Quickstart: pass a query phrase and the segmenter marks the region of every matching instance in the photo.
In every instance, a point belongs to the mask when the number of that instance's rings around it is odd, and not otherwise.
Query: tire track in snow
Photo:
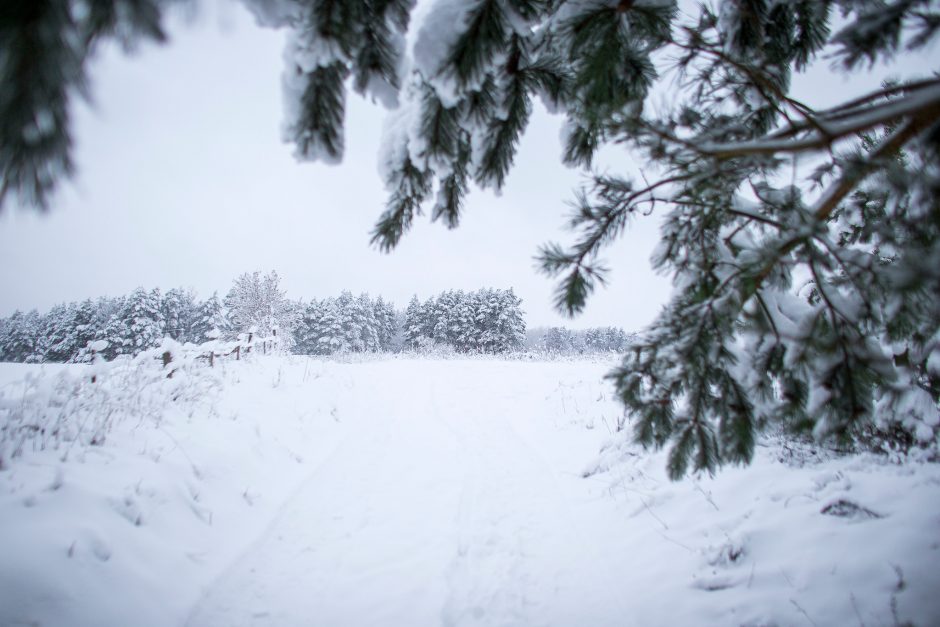
[[[451,627],[630,624],[607,592],[597,596],[598,615],[584,605],[593,599],[584,585],[604,587],[588,562],[599,552],[580,556],[577,546],[597,534],[582,515],[575,520],[568,511],[574,508],[558,485],[556,475],[529,441],[513,428],[511,411],[532,411],[532,401],[545,395],[518,389],[519,382],[488,371],[484,365],[422,362],[418,368],[396,368],[387,363],[355,365],[363,376],[337,400],[351,432],[284,507],[263,537],[220,579],[191,615],[190,627],[237,627],[241,625],[440,625]],[[569,570],[575,561],[582,562],[573,575]]]
[[[439,536],[457,505],[448,503],[447,490],[455,484],[448,468],[454,458],[447,430],[428,421],[427,395],[403,393],[401,377],[384,375],[372,380],[369,390],[353,389],[342,402],[352,430],[347,444],[290,500],[269,530],[194,611],[189,624],[194,627],[251,625],[430,624],[428,589],[444,566],[434,562],[453,539]]]

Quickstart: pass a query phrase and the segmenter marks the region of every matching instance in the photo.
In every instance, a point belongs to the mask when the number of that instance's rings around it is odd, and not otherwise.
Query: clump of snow
[[[109,341],[102,339],[94,340],[89,342],[87,347],[90,351],[100,353],[107,349],[109,345]]]
[[[470,14],[479,6],[480,2],[469,2],[465,0],[441,0],[436,2],[427,14],[418,30],[417,36],[413,49],[413,67],[432,83],[439,96],[447,107],[455,106],[459,98],[457,85],[453,78],[441,73],[441,60],[446,59],[457,40],[465,30]]]

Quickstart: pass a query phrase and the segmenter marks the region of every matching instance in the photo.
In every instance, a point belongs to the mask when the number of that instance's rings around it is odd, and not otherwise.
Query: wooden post
[[[214,350],[210,350],[209,357],[209,359],[210,367],[214,367]]]
[[[236,356],[236,360],[239,360],[240,358],[240,350],[241,346],[239,345],[238,347],[237,345],[235,350]]]

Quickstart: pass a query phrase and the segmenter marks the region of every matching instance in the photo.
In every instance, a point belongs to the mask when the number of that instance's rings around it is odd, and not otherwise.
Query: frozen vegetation
[[[0,624],[92,626],[491,625],[933,625],[940,619],[937,561],[940,538],[940,467],[908,455],[845,454],[768,435],[760,439],[752,466],[668,480],[664,453],[647,453],[631,444],[623,409],[602,377],[613,364],[606,360],[532,361],[481,356],[439,359],[384,355],[334,358],[245,354],[215,357],[213,366],[178,344],[167,343],[136,358],[85,365],[2,364],[0,411]],[[217,355],[233,348],[216,340]]]

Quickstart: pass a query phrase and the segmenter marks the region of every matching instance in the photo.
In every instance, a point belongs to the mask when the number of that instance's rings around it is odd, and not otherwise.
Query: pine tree
[[[90,299],[86,299],[76,306],[73,320],[73,324],[68,342],[74,347],[74,351],[69,358],[69,362],[79,362],[83,361],[83,350],[87,347],[88,343],[94,340],[96,335],[97,310],[95,304]]]
[[[457,291],[454,306],[451,314],[455,331],[453,340],[456,350],[463,352],[474,352],[478,350],[478,332],[474,311],[472,294],[467,294],[462,291]]]
[[[363,293],[357,300],[357,305],[362,322],[360,334],[363,350],[367,352],[378,352],[381,346],[380,335],[379,322],[375,314],[375,306],[368,294]]]
[[[522,300],[517,297],[512,289],[497,291],[498,309],[494,329],[496,344],[494,348],[495,352],[510,352],[520,350],[524,344],[526,327],[522,311],[520,307]]]
[[[376,328],[378,343],[378,350],[384,352],[388,352],[392,350],[397,333],[397,319],[395,310],[392,303],[386,303],[380,295],[373,303],[373,315],[376,321]]]
[[[412,350],[416,350],[421,346],[424,335],[425,321],[424,323],[425,313],[424,308],[416,296],[413,296],[408,305],[404,314],[403,333],[403,340],[405,347]]]
[[[341,295],[340,299],[330,299],[325,302],[320,320],[317,340],[318,354],[341,354],[350,352],[351,348],[349,340],[348,327],[345,314],[347,310]]]
[[[218,297],[217,293],[213,293],[208,299],[196,305],[191,325],[189,327],[189,332],[184,341],[200,344],[210,340],[217,333],[220,338],[229,332],[229,324],[221,302]]]
[[[159,289],[148,291],[142,288],[137,288],[129,296],[120,315],[121,325],[120,345],[123,354],[136,355],[143,351],[153,348],[159,345],[165,334],[165,322],[162,309],[162,297]]]
[[[433,325],[431,333],[431,337],[435,343],[447,346],[454,346],[456,342],[456,327],[453,319],[456,302],[456,297],[453,291],[447,291],[438,295],[432,307],[431,319],[433,320]]]
[[[323,315],[323,302],[312,300],[303,307],[303,312],[295,329],[295,340],[293,349],[296,354],[307,355],[313,355],[318,354],[319,325]]]
[[[10,318],[0,318],[0,362],[13,361],[7,357],[8,350],[7,345],[12,324]]]
[[[101,356],[107,360],[111,360],[120,355],[129,354],[129,352],[123,344],[123,340],[127,333],[123,319],[118,312],[110,316],[105,324],[98,332],[95,341],[101,340],[107,343],[105,349],[101,352]],[[91,356],[86,353],[83,354],[84,359]]]
[[[195,296],[191,291],[180,288],[173,288],[164,295],[161,305],[162,312],[165,322],[165,334],[176,341],[185,342],[192,336],[192,327],[195,322],[196,312]]]
[[[104,359],[110,360],[120,355],[126,354],[123,340],[127,333],[123,314],[126,300],[123,296],[112,299],[103,298],[98,300],[96,332],[95,341],[101,340],[107,342],[107,346],[101,355]]]
[[[75,343],[74,330],[78,322],[76,318],[77,306],[73,303],[55,305],[43,316],[40,328],[40,344],[42,348],[38,348],[37,352],[41,353],[41,362],[65,363],[72,359],[81,347]]]
[[[36,357],[39,340],[41,318],[36,309],[26,313],[19,311],[14,312],[5,325],[4,335],[0,340],[0,355],[3,361],[14,362],[33,362],[38,361]]]

